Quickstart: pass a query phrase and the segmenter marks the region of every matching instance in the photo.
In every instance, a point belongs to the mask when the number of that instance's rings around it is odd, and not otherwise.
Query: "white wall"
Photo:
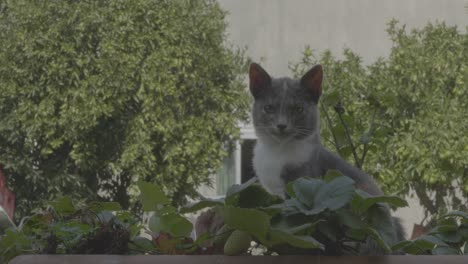
[[[387,56],[392,45],[385,30],[387,22],[393,18],[410,27],[420,27],[431,21],[444,21],[450,25],[458,25],[462,31],[468,26],[468,0],[329,0],[325,1],[313,0],[218,0],[223,8],[229,12],[227,19],[229,24],[229,38],[232,43],[239,46],[247,46],[247,55],[257,61],[263,58],[262,64],[268,72],[275,76],[283,76],[291,74],[288,68],[288,63],[298,61],[305,46],[309,45],[319,52],[329,48],[335,54],[341,53],[343,48],[347,47],[360,54],[366,63],[372,63],[378,56]],[[404,219],[404,225],[409,235],[412,229],[413,223],[419,223],[423,216],[423,211],[416,199],[409,199],[410,207],[399,210],[396,214]]]
[[[402,23],[412,27],[419,27],[424,25],[429,21],[443,21],[451,25],[457,25],[463,29],[468,25],[468,9],[463,7],[468,4],[468,0],[328,0],[324,1],[314,0],[218,0],[223,8],[228,11],[229,37],[234,44],[248,47],[247,54],[257,61],[261,58],[265,58],[264,67],[273,75],[289,75],[288,62],[297,61],[306,44],[319,51],[330,49],[335,53],[341,52],[344,47],[348,47],[362,56],[365,62],[371,62],[379,56],[386,56],[389,52],[391,44],[385,31],[387,22],[392,18],[396,18]]]

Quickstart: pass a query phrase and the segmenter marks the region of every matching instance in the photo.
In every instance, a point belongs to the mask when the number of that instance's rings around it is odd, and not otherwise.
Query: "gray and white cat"
[[[320,120],[318,104],[322,91],[323,70],[320,65],[313,66],[301,79],[281,78],[273,78],[258,64],[252,63],[249,70],[250,90],[254,98],[252,113],[255,131],[258,138],[254,151],[253,166],[261,185],[273,194],[284,196],[284,190],[286,183],[300,177],[322,177],[329,169],[334,169],[353,179],[356,187],[363,190],[372,195],[381,195],[382,193],[373,178],[348,163],[340,157],[324,148],[320,139]],[[395,229],[395,242],[403,239],[403,231],[401,225],[393,218]],[[381,253],[370,248],[365,254],[377,254]]]
[[[371,177],[349,164],[338,156],[330,152],[322,146],[320,138],[319,110],[317,105],[322,92],[321,84],[323,73],[321,65],[317,65],[311,69],[299,80],[287,78],[271,78],[268,74],[260,65],[253,63],[250,68],[250,90],[254,98],[253,111],[253,122],[258,139],[254,152],[253,166],[260,182],[267,190],[276,195],[283,195],[285,183],[300,177],[321,177],[330,169],[336,169],[354,180],[357,188],[362,189],[371,194],[376,195],[382,194],[376,183]]]

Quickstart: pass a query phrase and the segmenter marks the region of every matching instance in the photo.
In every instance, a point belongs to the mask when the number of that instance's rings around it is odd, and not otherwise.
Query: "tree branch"
[[[362,164],[361,164],[357,154],[356,151],[356,149],[353,143],[352,139],[350,135],[348,126],[342,117],[342,112],[335,109],[335,110],[338,114],[340,121],[344,127],[346,136],[350,145],[351,145],[352,153],[355,160],[356,166],[360,169],[362,169]]]
[[[339,151],[339,149],[337,140],[332,128],[332,122],[330,116],[328,114],[327,110],[324,106],[324,104],[321,104],[322,111],[324,112],[327,122],[329,129],[331,132],[333,139],[333,143],[338,153]]]
[[[360,162],[361,166],[363,166],[366,155],[369,149],[369,147],[368,149],[369,144],[364,144],[363,151]],[[372,119],[371,123],[371,127],[370,127],[369,131],[371,135],[374,133],[375,128],[374,123],[375,125],[375,119],[377,111],[377,109],[375,109]]]
[[[414,187],[415,191],[417,195],[420,200],[421,205],[422,205],[433,215],[437,213],[437,208],[428,195],[427,196],[426,190],[426,186],[423,184],[415,184]]]

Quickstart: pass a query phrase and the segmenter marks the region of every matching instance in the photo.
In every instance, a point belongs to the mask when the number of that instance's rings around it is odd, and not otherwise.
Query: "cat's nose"
[[[280,132],[284,132],[284,131],[287,127],[287,125],[285,124],[278,124],[277,127]]]

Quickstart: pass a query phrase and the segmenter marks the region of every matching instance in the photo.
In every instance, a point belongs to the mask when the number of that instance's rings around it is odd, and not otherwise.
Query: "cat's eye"
[[[298,113],[302,113],[304,111],[304,107],[299,105],[297,105],[293,107],[293,112]]]
[[[275,110],[274,106],[272,105],[265,105],[263,109],[265,113],[269,113],[270,114],[274,112]]]

